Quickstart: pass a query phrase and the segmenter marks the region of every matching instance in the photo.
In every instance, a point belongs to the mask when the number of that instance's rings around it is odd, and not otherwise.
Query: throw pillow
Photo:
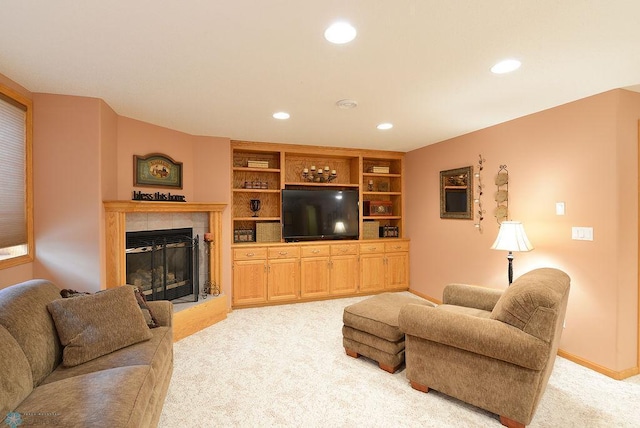
[[[64,298],[68,298],[81,296],[85,295],[89,295],[92,293],[85,292],[81,292],[76,290],[70,289],[63,289],[60,291],[60,295]]]
[[[60,299],[50,302],[47,307],[53,318],[61,343],[64,347],[63,354],[63,365],[68,366],[75,366],[139,342],[150,339],[152,335],[141,312],[132,286],[121,286],[91,295],[68,299]]]
[[[134,287],[135,294],[137,302],[142,313],[149,328],[155,328],[159,326],[157,319],[154,316],[147,302],[144,294],[138,287]]]
[[[134,288],[136,299],[142,313],[149,328],[155,328],[160,326],[157,320],[154,316],[147,302],[143,292],[137,287]],[[62,289],[59,294],[64,298],[70,298],[88,295],[92,294],[87,292],[82,292],[71,289]],[[99,294],[102,291],[98,291]]]

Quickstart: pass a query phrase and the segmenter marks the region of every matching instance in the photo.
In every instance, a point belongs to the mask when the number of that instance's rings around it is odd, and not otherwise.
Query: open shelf
[[[359,240],[365,240],[363,222],[368,221],[377,221],[382,226],[389,226],[397,228],[398,236],[403,237],[403,215],[404,207],[403,194],[404,154],[400,152],[323,147],[241,141],[232,141],[231,151],[232,169],[232,230],[256,230],[256,224],[263,222],[281,222],[282,199],[281,190],[306,188],[351,189],[359,191]],[[364,201],[383,201],[390,202],[392,215],[378,216],[363,216]],[[312,167],[337,171],[335,179],[330,182],[305,181],[302,173],[305,168],[311,171]],[[258,217],[253,217],[249,207],[250,199],[258,199],[262,202]],[[267,168],[248,167],[251,161],[262,162]],[[375,168],[387,168],[388,172],[372,172]],[[258,183],[262,188],[253,188],[254,183]]]

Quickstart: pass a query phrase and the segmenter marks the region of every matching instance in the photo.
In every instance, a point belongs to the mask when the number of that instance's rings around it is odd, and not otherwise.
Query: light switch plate
[[[593,228],[591,227],[572,227],[572,239],[575,240],[580,240],[593,241]]]
[[[563,202],[556,202],[556,215],[565,215],[565,203]]]

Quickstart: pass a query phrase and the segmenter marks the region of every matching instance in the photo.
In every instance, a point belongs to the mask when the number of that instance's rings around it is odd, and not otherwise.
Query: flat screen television
[[[286,242],[314,240],[358,239],[359,233],[359,210],[358,191],[353,189],[323,189],[282,189],[282,209],[283,237]]]

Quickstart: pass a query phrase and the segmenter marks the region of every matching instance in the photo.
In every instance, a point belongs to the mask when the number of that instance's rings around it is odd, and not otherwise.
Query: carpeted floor
[[[227,319],[176,343],[174,372],[160,421],[159,427],[259,427],[263,426],[324,427],[501,427],[497,416],[433,391],[426,394],[413,390],[406,380],[404,369],[392,375],[379,369],[376,363],[364,358],[355,359],[345,355],[341,333],[343,308],[364,298],[352,298],[232,311]],[[561,358],[557,358],[553,373],[530,427],[604,427],[640,427],[640,375],[619,382]]]

